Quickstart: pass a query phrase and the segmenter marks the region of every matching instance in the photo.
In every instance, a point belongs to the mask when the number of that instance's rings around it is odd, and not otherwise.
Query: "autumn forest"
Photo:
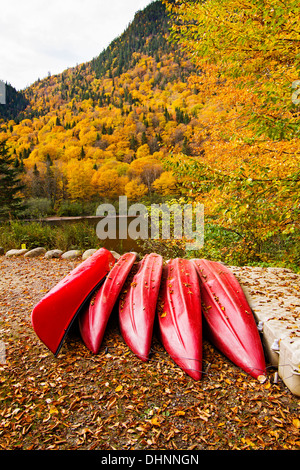
[[[119,196],[126,195],[130,202],[142,201],[147,205],[156,202],[203,203],[205,210],[205,245],[201,254],[235,264],[252,263],[274,263],[297,268],[300,262],[299,241],[300,166],[299,125],[299,78],[300,8],[297,1],[219,0],[195,1],[156,1],[137,13],[127,29],[94,59],[37,81],[20,93],[7,84],[9,94],[7,105],[0,105],[0,163],[6,159],[19,186],[10,200],[16,197],[16,207],[10,206],[2,195],[2,218],[40,218],[49,215],[94,215],[97,205],[109,201],[117,205]],[[172,250],[181,250],[180,242],[164,241]]]

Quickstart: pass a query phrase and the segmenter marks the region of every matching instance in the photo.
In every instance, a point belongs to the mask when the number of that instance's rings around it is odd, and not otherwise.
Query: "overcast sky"
[[[5,0],[0,0],[0,80],[9,83],[18,90],[24,89],[39,78],[41,79],[47,76],[49,71],[52,75],[61,72],[68,68],[90,60],[95,57],[126,29],[128,25],[133,19],[136,12],[143,9],[154,0]]]

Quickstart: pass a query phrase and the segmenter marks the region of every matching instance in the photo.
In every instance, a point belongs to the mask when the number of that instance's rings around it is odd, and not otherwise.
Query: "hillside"
[[[73,98],[77,103],[91,98],[93,106],[107,104],[103,99],[103,92],[100,79],[121,77],[122,73],[135,68],[141,56],[155,56],[157,63],[164,53],[174,53],[174,47],[168,42],[169,31],[169,20],[164,7],[160,1],[156,1],[143,10],[137,12],[132,22],[124,32],[96,57],[90,61],[65,71],[57,76],[50,76],[44,80],[40,80],[26,90],[26,95],[31,99],[31,106],[26,110],[34,116],[44,114],[54,107],[70,102]],[[52,105],[46,105],[50,101]]]
[[[1,138],[6,139],[11,152],[25,169],[26,197],[45,197],[51,199],[53,206],[61,199],[77,200],[107,197],[111,199],[123,194],[126,184],[131,183],[127,192],[133,200],[153,191],[152,183],[163,173],[162,161],[171,148],[188,153],[193,131],[193,121],[199,101],[196,90],[188,88],[187,80],[196,68],[168,42],[168,18],[161,2],[155,2],[137,14],[125,32],[97,57],[91,61],[69,69],[60,74],[36,82],[24,91],[29,103],[26,118],[19,123],[11,119],[1,124]],[[171,191],[174,185],[173,178],[166,179]]]
[[[282,262],[298,263],[300,258],[296,247],[299,239],[299,163],[298,110],[291,100],[291,87],[286,85],[279,90],[283,93],[275,100],[273,84],[265,78],[274,65],[274,57],[265,56],[264,50],[251,60],[246,74],[241,66],[227,74],[218,56],[213,62],[197,56],[198,44],[197,35],[186,38],[188,29],[180,28],[180,22],[166,11],[165,3],[177,10],[172,1],[156,1],[137,13],[127,29],[96,57],[87,62],[36,82],[23,92],[28,104],[21,119],[10,117],[0,122],[0,141],[6,140],[9,152],[16,166],[22,170],[22,179],[25,186],[22,197],[35,209],[25,215],[55,213],[62,215],[90,213],[103,201],[117,202],[119,195],[126,195],[130,201],[158,202],[179,197],[204,204],[207,231],[206,255],[236,263],[267,261],[276,254]],[[293,80],[290,47],[288,69],[290,75],[279,74],[286,80]],[[274,22],[269,22],[263,35],[272,37]],[[288,5],[282,19],[291,17]],[[183,31],[182,45],[177,41]],[[174,25],[180,29],[172,32]],[[255,34],[250,31],[249,39]]]

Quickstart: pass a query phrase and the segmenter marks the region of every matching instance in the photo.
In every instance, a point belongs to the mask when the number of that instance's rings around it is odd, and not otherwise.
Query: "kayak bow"
[[[132,281],[127,290],[124,291],[119,303],[119,320],[120,330],[124,340],[135,355],[145,362],[149,359],[157,301],[160,285],[163,262],[162,256],[152,253],[145,256],[138,266],[138,271],[133,277]]]
[[[186,259],[175,258],[169,261],[164,268],[162,287],[160,298],[161,302],[158,313],[160,338],[165,349],[177,365],[195,380],[200,380],[202,375],[202,321],[199,283],[196,269],[193,263]]]
[[[74,269],[44,296],[33,309],[31,316],[32,325],[37,335],[46,346],[57,356],[72,323],[85,303],[110,270],[115,261],[112,253],[104,248],[100,248],[91,256],[81,263]]]
[[[137,255],[134,253],[126,253],[120,257],[107,276],[104,282],[94,295],[86,309],[79,314],[79,327],[82,339],[88,349],[97,354],[101,344],[109,318],[126,279],[136,259]]]
[[[201,294],[202,310],[205,321],[205,327],[208,337],[215,346],[227,357],[235,364],[255,378],[264,375],[266,366],[262,345],[257,327],[250,307],[243,291],[238,281],[230,269],[220,263],[203,259],[194,259],[193,261],[199,273]]]

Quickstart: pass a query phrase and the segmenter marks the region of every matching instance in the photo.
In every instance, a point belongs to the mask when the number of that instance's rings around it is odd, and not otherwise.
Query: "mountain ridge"
[[[128,183],[127,193],[133,198],[156,193],[153,184],[163,172],[163,161],[171,149],[192,153],[193,133],[199,100],[195,86],[191,90],[187,83],[191,74],[195,72],[195,67],[168,39],[169,20],[162,2],[156,1],[137,13],[127,29],[96,57],[92,60],[67,69],[60,74],[52,75],[36,82],[24,90],[24,95],[29,103],[21,118],[0,123],[0,139],[6,139],[10,153],[24,172],[23,178],[26,186],[25,198],[48,198],[54,206],[58,201],[103,198],[114,199],[119,194],[123,194]],[[166,180],[157,182],[161,193],[175,192],[174,179],[168,174]],[[106,175],[106,182],[102,181],[100,173]],[[107,188],[109,180],[113,188]],[[194,118],[194,125],[189,125]]]
[[[92,79],[115,78],[135,67],[138,60],[137,54],[147,55],[156,57],[156,62],[159,62],[159,57],[163,55],[172,53],[175,57],[180,54],[175,49],[172,43],[168,41],[169,31],[169,19],[164,6],[160,0],[153,2],[142,10],[136,12],[133,20],[128,26],[123,33],[116,38],[97,56],[90,60],[76,66],[68,68],[61,73],[53,76],[49,76],[41,80],[39,79],[33,84],[25,89],[25,95],[33,105],[33,110],[28,107],[27,112],[29,118],[37,116],[37,112],[34,108],[35,100],[35,93],[39,90],[41,91],[36,95],[45,95],[44,91],[56,77],[59,85],[55,87],[55,92],[60,98],[60,103],[70,102],[73,98],[77,101],[91,98],[94,102],[100,100],[100,105],[102,104],[101,91],[92,90],[90,83]],[[48,112],[46,108],[41,112]]]
[[[25,118],[32,118],[47,112],[47,108],[38,112],[34,108],[36,90],[47,87],[56,76],[61,82],[60,89],[56,88],[55,92],[60,94],[62,101],[78,100],[83,99],[90,94],[88,83],[85,79],[85,70],[89,69],[97,79],[103,77],[108,73],[110,77],[119,75],[134,66],[133,53],[151,53],[151,49],[170,52],[173,47],[167,40],[169,19],[162,3],[158,0],[153,2],[142,10],[136,12],[133,19],[122,33],[117,37],[101,52],[95,57],[73,67],[69,67],[60,73],[49,75],[43,79],[39,78],[33,83],[21,91],[17,91],[12,85],[7,84],[7,101],[5,105],[0,105],[0,118],[19,121]],[[72,85],[65,84],[65,78],[70,70],[74,76]],[[80,95],[77,93],[81,87]]]

